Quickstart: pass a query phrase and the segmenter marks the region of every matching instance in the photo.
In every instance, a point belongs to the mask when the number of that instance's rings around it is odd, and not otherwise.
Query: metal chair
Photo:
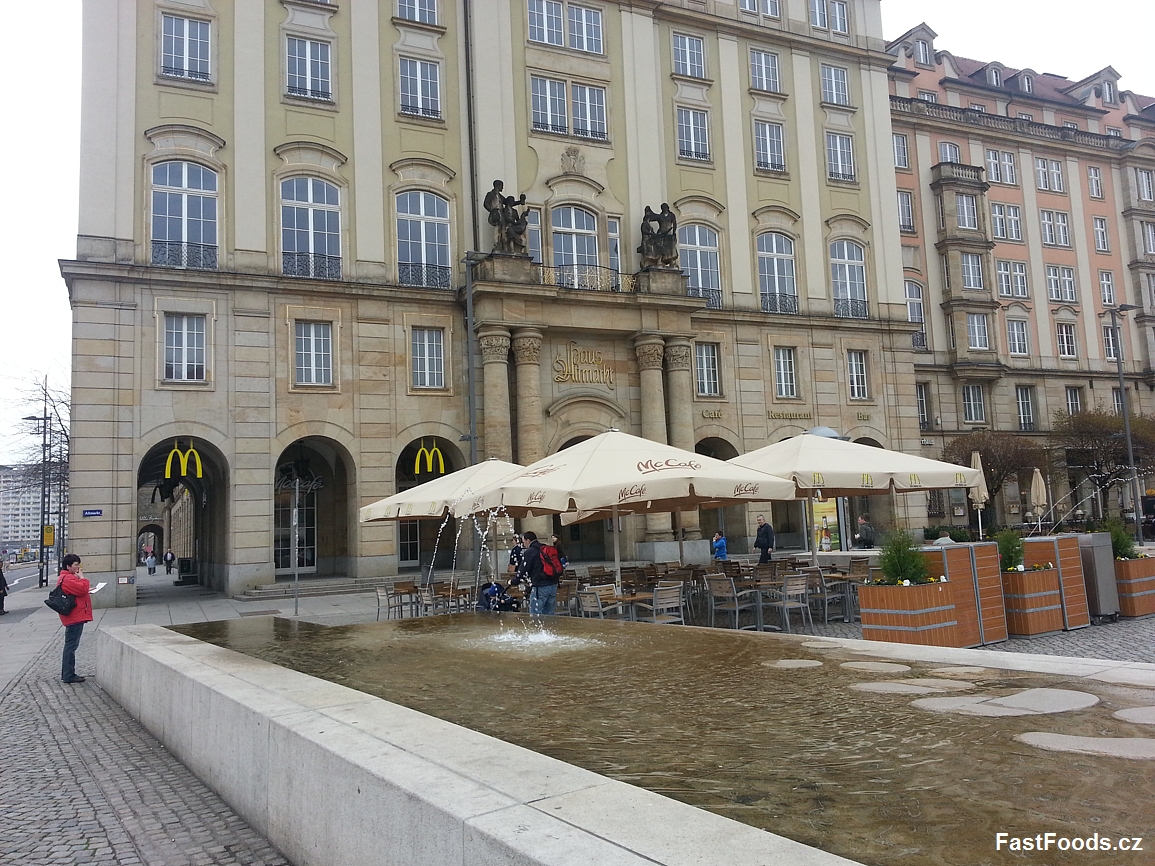
[[[637,601],[635,607],[642,610],[650,610],[650,615],[645,619],[660,624],[685,624],[685,606],[683,594],[683,583],[673,581],[661,581],[653,592],[652,602]]]
[[[738,631],[740,615],[742,611],[754,611],[760,616],[759,607],[761,603],[760,594],[757,590],[737,591],[733,579],[722,574],[709,574],[704,577],[707,585],[709,604],[709,625],[714,628],[716,612],[729,613],[733,619],[733,627]],[[742,627],[744,629],[757,629],[757,622],[753,625]]]
[[[842,608],[845,620],[847,609],[847,590],[845,580],[830,580],[823,574],[819,568],[812,567],[804,570],[810,574],[809,586],[812,590],[809,600],[813,603],[822,603],[824,613],[824,624],[829,624],[829,604],[838,603]]]
[[[592,589],[578,590],[577,595],[579,612],[584,617],[594,617],[602,619],[624,619],[628,618],[621,603],[615,603],[608,605],[604,604],[601,595]]]
[[[377,618],[378,622],[383,608],[386,612],[386,620],[394,618],[393,614],[396,613],[396,618],[403,618],[405,608],[408,603],[406,595],[395,590],[393,584],[376,588],[377,604]]]
[[[429,584],[418,588],[414,597],[413,603],[416,614],[420,616],[440,614],[449,612],[449,596],[443,592],[440,592],[436,586]]]
[[[790,619],[790,612],[797,609],[801,612],[802,624],[804,628],[808,616],[810,619],[811,631],[814,632],[814,625],[809,606],[809,592],[808,588],[809,576],[806,570],[785,575],[782,588],[772,593],[771,600],[767,606],[778,609],[781,615],[782,631],[791,632]]]

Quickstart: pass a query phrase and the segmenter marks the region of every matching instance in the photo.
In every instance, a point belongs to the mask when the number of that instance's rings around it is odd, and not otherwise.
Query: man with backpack
[[[530,614],[535,615],[550,615],[554,614],[558,585],[563,569],[556,547],[549,545],[542,545],[533,531],[526,531],[523,536],[525,546],[524,571],[531,584],[530,603]]]

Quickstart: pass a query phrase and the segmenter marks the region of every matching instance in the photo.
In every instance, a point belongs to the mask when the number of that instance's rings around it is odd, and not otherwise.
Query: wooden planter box
[[[1140,617],[1155,614],[1155,557],[1131,560],[1118,560],[1114,561],[1116,585],[1119,597],[1120,615],[1124,617]]]
[[[1058,569],[1035,570],[1028,570],[1021,572],[1003,572],[1002,579],[1005,599],[1007,628],[1010,635],[1031,636],[1057,632],[1063,630],[1063,616]]]
[[[864,639],[912,644],[957,647],[961,646],[955,615],[955,606],[952,600],[948,582],[910,586],[861,586],[858,591]]]
[[[992,542],[935,546],[923,550],[927,563],[928,573],[933,576],[946,575],[953,602],[955,606],[959,646],[972,647],[1002,642],[1008,639],[1002,581],[1000,576],[997,544]]]
[[[1090,626],[1090,614],[1082,565],[1082,559],[1077,537],[1070,535],[1024,539],[1024,564],[1028,569],[1037,564],[1053,563],[1057,567],[1060,581],[1059,587],[1062,624],[1061,629],[1072,630]]]

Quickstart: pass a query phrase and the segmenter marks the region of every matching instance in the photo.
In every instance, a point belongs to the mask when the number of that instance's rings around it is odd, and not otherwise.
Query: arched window
[[[285,275],[335,279],[341,279],[340,202],[338,187],[319,178],[295,177],[284,180],[281,185],[282,243],[283,271]]]
[[[413,191],[398,194],[396,198],[398,249],[398,280],[403,285],[451,288],[448,201],[428,192]]]
[[[758,235],[757,243],[759,280],[762,310],[766,312],[797,314],[798,308],[793,239],[781,233],[771,232]]]
[[[995,87],[1001,87],[1002,83],[1001,74],[997,68],[991,68],[989,71],[989,80],[991,85]]]
[[[961,151],[958,145],[952,142],[944,141],[939,142],[940,163],[961,163]]]
[[[858,244],[851,241],[836,241],[830,245],[831,273],[835,316],[851,318],[868,318],[864,260],[864,249]]]
[[[217,233],[217,176],[215,172],[198,164],[180,161],[157,163],[152,170],[152,215],[151,264],[167,267],[182,267],[202,269],[216,269],[218,260]]]
[[[707,298],[709,308],[721,309],[720,267],[719,262],[719,245],[717,232],[705,226],[692,224],[681,226],[678,230],[680,264],[683,272],[688,276],[688,294],[693,297]]]
[[[559,284],[582,288],[599,288],[598,270],[599,260],[596,216],[583,209],[569,206],[552,209],[551,217],[553,261]]]

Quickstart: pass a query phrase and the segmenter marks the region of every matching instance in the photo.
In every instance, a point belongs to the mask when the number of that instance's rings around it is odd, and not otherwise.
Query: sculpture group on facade
[[[667,203],[663,203],[656,214],[647,204],[641,226],[641,243],[637,250],[641,257],[641,267],[644,271],[649,268],[680,268],[677,229],[677,219]]]
[[[528,226],[526,197],[524,193],[518,198],[503,195],[503,181],[495,180],[492,188],[486,195],[483,201],[483,206],[488,213],[488,222],[494,229],[494,244],[491,252],[513,255],[528,255],[526,232]],[[524,209],[519,212],[519,205]]]

